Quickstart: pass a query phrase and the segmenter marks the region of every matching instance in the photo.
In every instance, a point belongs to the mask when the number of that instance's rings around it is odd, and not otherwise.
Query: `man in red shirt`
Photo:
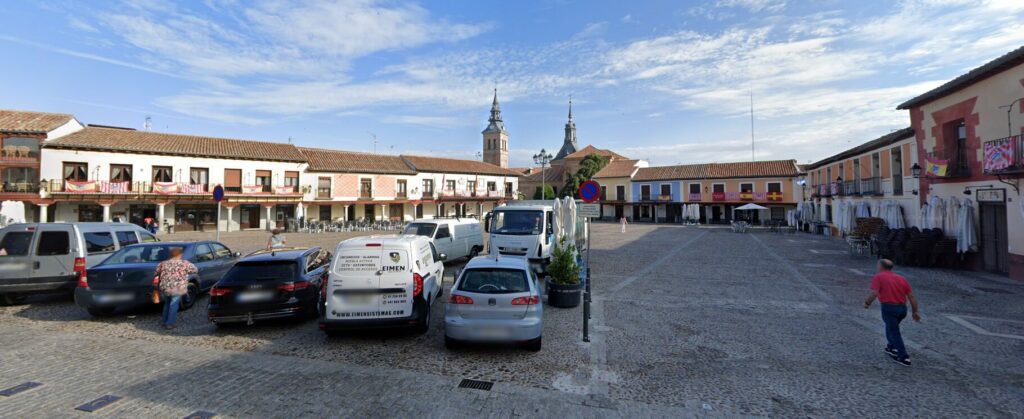
[[[907,315],[906,303],[909,299],[912,309],[912,318],[916,321],[920,321],[918,302],[913,294],[910,286],[904,277],[892,272],[893,262],[887,259],[880,259],[878,265],[878,272],[871,280],[871,292],[864,304],[865,309],[869,308],[875,299],[879,300],[888,343],[884,351],[896,362],[905,366],[910,366],[911,362],[905,348],[900,331],[900,323]]]

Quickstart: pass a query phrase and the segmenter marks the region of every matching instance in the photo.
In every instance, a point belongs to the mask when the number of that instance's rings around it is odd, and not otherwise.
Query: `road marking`
[[[945,314],[944,316],[948,318],[952,321],[968,329],[977,334],[981,335],[1006,338],[1020,340],[1024,340],[1024,336],[1013,334],[998,333],[989,331],[967,320],[967,319],[986,320],[998,322],[1002,322],[1015,324],[1024,325],[1024,321],[1021,321],[1002,319],[963,315],[953,315]]]
[[[847,270],[857,275],[864,276],[870,276],[870,275],[858,269],[852,268],[847,268]]]
[[[639,278],[645,276],[656,268],[662,264],[675,257],[690,245],[709,233],[705,231],[700,234],[683,243],[682,245],[678,246],[641,270],[628,277],[611,288],[610,291],[614,293],[618,292]]]
[[[808,249],[808,251],[815,254],[836,255],[841,255],[849,253],[847,252],[849,251],[839,250],[826,250],[812,249]]]

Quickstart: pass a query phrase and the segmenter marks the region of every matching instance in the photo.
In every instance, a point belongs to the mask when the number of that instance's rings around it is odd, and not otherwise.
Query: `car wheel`
[[[179,311],[184,311],[189,309],[193,307],[195,303],[198,298],[200,290],[197,284],[190,282],[187,288],[186,294],[182,296],[180,303]]]
[[[542,346],[542,337],[539,337],[531,341],[524,345],[524,349],[534,352],[540,351]]]
[[[449,350],[456,350],[461,348],[461,342],[455,339],[445,336],[445,348]]]
[[[425,334],[429,329],[431,317],[432,306],[428,303],[426,306],[425,313],[420,324],[415,325],[415,332],[419,334]]]
[[[94,307],[92,308],[87,308],[87,312],[94,317],[107,317],[113,314],[116,308],[110,307],[104,307],[100,308]]]
[[[22,295],[12,294],[0,294],[0,305],[6,306],[22,304],[26,300],[26,296]]]
[[[471,250],[468,256],[468,259],[472,259],[476,257],[480,254],[481,248],[476,246],[474,246]]]

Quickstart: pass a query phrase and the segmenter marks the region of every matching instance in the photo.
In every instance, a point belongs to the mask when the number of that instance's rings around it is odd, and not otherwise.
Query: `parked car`
[[[431,304],[443,294],[442,280],[446,255],[438,252],[427,237],[413,235],[396,236],[371,236],[355,238],[341,242],[336,248],[325,288],[325,303],[319,327],[330,335],[338,330],[412,326],[419,332],[424,333],[429,329]]]
[[[219,242],[209,241],[197,242],[162,242],[132,245],[119,250],[94,267],[88,269],[78,282],[74,294],[75,302],[94,316],[110,315],[116,310],[152,304],[151,296],[155,271],[159,263],[169,258],[171,248],[181,247],[183,251],[183,258],[192,262],[198,269],[198,274],[191,278],[187,294],[181,300],[181,309],[186,310],[192,307],[200,294],[211,288],[238,260],[239,254],[232,251]]]
[[[445,344],[448,349],[455,349],[467,342],[494,343],[517,343],[532,351],[541,350],[543,329],[541,295],[537,277],[525,258],[495,256],[479,256],[471,260],[458,276],[451,290],[445,309],[444,329],[445,333]]]
[[[28,295],[41,293],[64,292],[71,293],[87,269],[96,265],[122,247],[138,243],[157,242],[157,238],[149,232],[133,224],[119,223],[90,223],[26,223],[10,225],[0,230],[0,304],[8,305],[21,303]]]
[[[436,218],[434,219],[423,219],[415,220],[406,227],[403,234],[414,234],[430,238],[439,253],[444,253],[452,260],[464,257],[471,259],[479,254],[484,248],[483,230],[479,220],[475,218]]]
[[[323,283],[326,279],[330,261],[330,253],[318,247],[308,248],[285,248],[261,250],[245,256],[228,271],[211,290],[207,317],[216,325],[231,323],[245,323],[251,325],[256,320],[289,317],[314,317],[319,313],[318,308]]]

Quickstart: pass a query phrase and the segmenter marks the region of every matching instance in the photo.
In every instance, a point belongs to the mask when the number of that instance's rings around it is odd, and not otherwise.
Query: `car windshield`
[[[170,249],[175,247],[180,248],[184,247],[180,245],[139,245],[137,246],[131,246],[123,248],[113,254],[101,263],[101,265],[109,265],[139,263],[151,263],[160,262],[166,260],[170,257]]]
[[[520,293],[529,291],[529,286],[526,271],[514,269],[486,268],[479,269],[468,269],[464,271],[462,278],[457,289],[460,291],[485,294],[499,294]]]
[[[491,225],[491,232],[496,234],[523,235],[536,235],[541,234],[544,219],[542,211],[495,211],[492,216]]]
[[[274,280],[293,280],[297,271],[297,265],[296,261],[291,260],[279,261],[244,262],[240,262],[233,266],[230,271],[226,274],[224,280],[230,282],[244,282]]]
[[[432,237],[436,229],[436,224],[430,223],[411,223],[404,230],[403,234],[419,235],[420,236]]]

